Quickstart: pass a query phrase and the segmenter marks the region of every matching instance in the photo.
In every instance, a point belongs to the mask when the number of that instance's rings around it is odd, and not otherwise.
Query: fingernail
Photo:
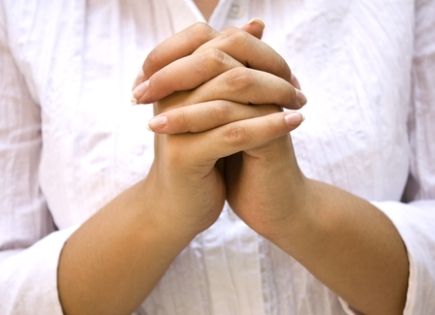
[[[247,23],[248,25],[253,24],[258,24],[263,28],[265,28],[265,22],[261,19],[256,17],[252,19]]]
[[[146,80],[134,88],[133,92],[133,96],[138,102],[144,94],[145,94],[148,89],[149,85],[149,80]]]
[[[154,116],[148,123],[148,125],[151,130],[157,130],[161,129],[166,125],[168,120],[166,116]]]
[[[291,112],[287,114],[284,117],[286,123],[289,127],[293,127],[297,126],[303,122],[305,118],[304,117],[300,112]]]
[[[296,94],[296,98],[298,103],[301,107],[305,105],[307,103],[307,99],[303,92],[301,90],[297,89],[295,89]]]
[[[133,105],[137,105],[138,101],[137,100],[133,95],[131,99],[131,104]]]

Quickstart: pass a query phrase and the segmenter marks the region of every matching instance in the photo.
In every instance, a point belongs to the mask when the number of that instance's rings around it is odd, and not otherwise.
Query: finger
[[[137,75],[134,81],[132,86],[132,90],[134,90],[140,83],[144,81],[144,73],[142,67],[141,69]]]
[[[250,69],[243,67],[237,67],[226,72],[203,84],[192,93],[187,93],[184,97],[177,101],[177,107],[216,100],[223,100],[246,104],[272,104],[292,109],[300,109],[307,101],[305,95],[299,90],[295,88],[288,82],[281,78],[266,72]]]
[[[222,35],[217,35],[214,39],[207,42],[198,49],[193,54],[174,61],[162,69],[154,73],[149,80],[142,83],[135,88],[133,92],[134,97],[137,103],[152,103],[176,91],[193,89],[217,75],[233,67],[243,64],[245,66],[272,73],[283,78],[297,87],[300,87],[292,74],[285,60],[268,45],[243,30],[234,28],[224,31]],[[242,28],[247,29],[260,37],[265,25],[261,20],[255,19]]]
[[[252,118],[282,111],[280,107],[272,105],[251,106],[227,101],[218,100],[205,103],[201,103],[173,109],[152,118],[148,124],[151,130],[157,133],[173,134],[184,133],[194,133],[206,131],[235,121]]]
[[[207,24],[205,23],[199,22],[192,25],[164,41],[151,51],[146,58],[141,71],[138,75],[133,86],[136,87],[141,82],[145,81],[150,78],[151,75],[165,66],[176,60],[191,54],[198,48],[205,43],[218,36],[220,33],[216,31]],[[243,27],[246,32],[252,32],[253,36],[261,36],[265,23],[258,19],[253,19],[244,26]]]
[[[141,86],[133,91],[133,95],[138,103],[151,103],[159,100],[177,91],[185,91],[193,89],[208,81],[216,76],[233,68],[243,66],[242,64],[222,51],[215,49],[208,49],[196,54],[190,55],[177,60],[166,66],[152,75],[145,85]]]
[[[261,39],[262,38],[265,27],[265,25],[264,21],[258,18],[253,18],[247,23],[241,27],[241,29],[250,34],[254,36],[259,39]]]
[[[187,158],[194,160],[200,155],[205,161],[214,161],[220,158],[226,157],[242,151],[251,150],[255,148],[260,147],[274,140],[287,134],[299,126],[303,120],[302,114],[298,112],[282,112],[234,122],[202,133],[192,134],[196,139],[192,139],[197,144],[192,147]]]
[[[277,53],[277,52],[264,42],[252,35],[238,28],[230,28],[224,31],[223,31],[221,36],[218,36],[199,47],[196,51],[197,52],[211,48],[218,49],[226,53],[243,64],[247,67],[271,73],[276,75],[290,82],[291,80],[291,71],[283,57]]]
[[[299,90],[301,90],[301,86],[299,81],[295,75],[294,76],[294,72],[293,74],[292,72],[291,81],[290,80],[291,84]]]
[[[242,64],[225,53],[216,49],[209,49],[177,60],[158,71],[145,83],[140,88],[133,90],[133,96],[136,103],[144,104],[158,101],[175,92],[191,90],[221,74],[231,69],[244,66]],[[291,84],[300,91],[300,84],[296,77],[292,73]],[[301,99],[301,104],[306,101]]]
[[[198,88],[198,95],[204,94],[204,97],[209,97],[212,99],[224,99],[236,102],[248,104],[273,104],[291,109],[296,109],[300,108],[306,104],[307,100],[305,96],[302,92],[291,85],[288,81],[267,72],[240,67],[229,70]]]
[[[190,26],[178,33],[167,39],[153,49],[146,58],[143,66],[144,80],[148,79],[151,75],[173,61],[191,54],[199,47],[210,40],[218,36],[219,32],[216,31],[206,23],[199,22]]]

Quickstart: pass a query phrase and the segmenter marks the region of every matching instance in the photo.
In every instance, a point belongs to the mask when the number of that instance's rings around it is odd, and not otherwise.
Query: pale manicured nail
[[[148,123],[149,128],[152,130],[159,130],[166,126],[168,120],[166,116],[155,116],[157,117],[153,117]]]
[[[145,94],[148,89],[149,85],[149,80],[146,80],[138,85],[138,86],[134,88],[133,92],[133,96],[136,100],[140,100],[143,95]]]
[[[296,94],[296,98],[298,103],[301,107],[305,105],[307,103],[307,99],[303,92],[301,90],[297,89],[295,89]]]
[[[299,112],[293,112],[286,114],[284,117],[285,121],[288,126],[293,127],[297,126],[303,122],[304,120],[304,116]]]
[[[131,99],[131,104],[133,105],[137,105],[138,101],[137,100],[133,95]]]
[[[252,19],[247,23],[248,25],[253,24],[259,24],[264,30],[265,26],[265,22],[261,19],[257,17],[256,17]]]

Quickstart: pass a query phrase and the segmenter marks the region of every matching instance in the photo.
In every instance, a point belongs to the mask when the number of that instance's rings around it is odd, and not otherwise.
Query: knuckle
[[[228,45],[235,46],[235,45],[240,46],[245,46],[245,44],[247,41],[247,33],[239,29],[231,29],[226,35],[226,40],[228,41]]]
[[[255,82],[255,79],[251,70],[247,68],[243,67],[237,67],[232,69],[227,72],[228,77],[226,81],[230,88],[230,90],[237,91],[242,91],[247,89],[252,86]]]
[[[213,33],[213,29],[206,23],[202,22],[197,22],[191,26],[190,31],[194,33],[197,36],[201,38],[209,38],[209,36]]]
[[[215,121],[222,122],[226,122],[228,119],[230,115],[231,109],[228,103],[226,102],[217,102],[211,109],[211,114],[210,112],[211,118],[212,116]]]
[[[205,62],[205,66],[208,68],[221,68],[226,62],[226,54],[220,50],[216,48],[209,48],[204,54]]]
[[[154,49],[150,51],[146,58],[145,63],[146,64],[153,65],[158,63],[159,59],[159,52],[158,54],[157,49]]]
[[[175,117],[174,125],[179,129],[184,131],[185,130],[190,126],[189,120],[189,115],[185,109],[180,109],[178,113]]]
[[[245,40],[246,39],[247,33],[244,31],[236,27],[230,27],[224,31],[223,34],[228,40],[235,41]]]
[[[231,126],[226,129],[223,136],[226,143],[232,146],[236,147],[241,146],[245,144],[249,141],[249,135],[248,131],[245,127],[237,125],[233,126]]]

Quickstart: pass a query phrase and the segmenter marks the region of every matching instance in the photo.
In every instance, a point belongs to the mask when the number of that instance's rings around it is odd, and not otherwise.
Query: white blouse
[[[153,158],[153,135],[145,128],[152,114],[151,106],[131,106],[131,84],[146,55],[159,41],[203,18],[191,0],[45,0],[0,0],[0,314],[62,314],[56,287],[56,274],[59,254],[65,241],[78,226],[119,193],[146,175]],[[209,23],[218,30],[230,25],[240,25],[256,15],[266,21],[265,41],[284,56],[300,80],[310,102],[303,110],[306,120],[292,135],[300,166],[306,175],[338,186],[370,200],[392,220],[406,244],[410,260],[409,284],[405,315],[435,314],[435,89],[435,1],[429,0],[232,0],[221,0]],[[181,252],[157,286],[138,310],[137,314],[285,315],[289,314],[324,315],[352,314],[344,302],[316,279],[299,263],[251,230],[226,207],[216,224],[198,236]]]

